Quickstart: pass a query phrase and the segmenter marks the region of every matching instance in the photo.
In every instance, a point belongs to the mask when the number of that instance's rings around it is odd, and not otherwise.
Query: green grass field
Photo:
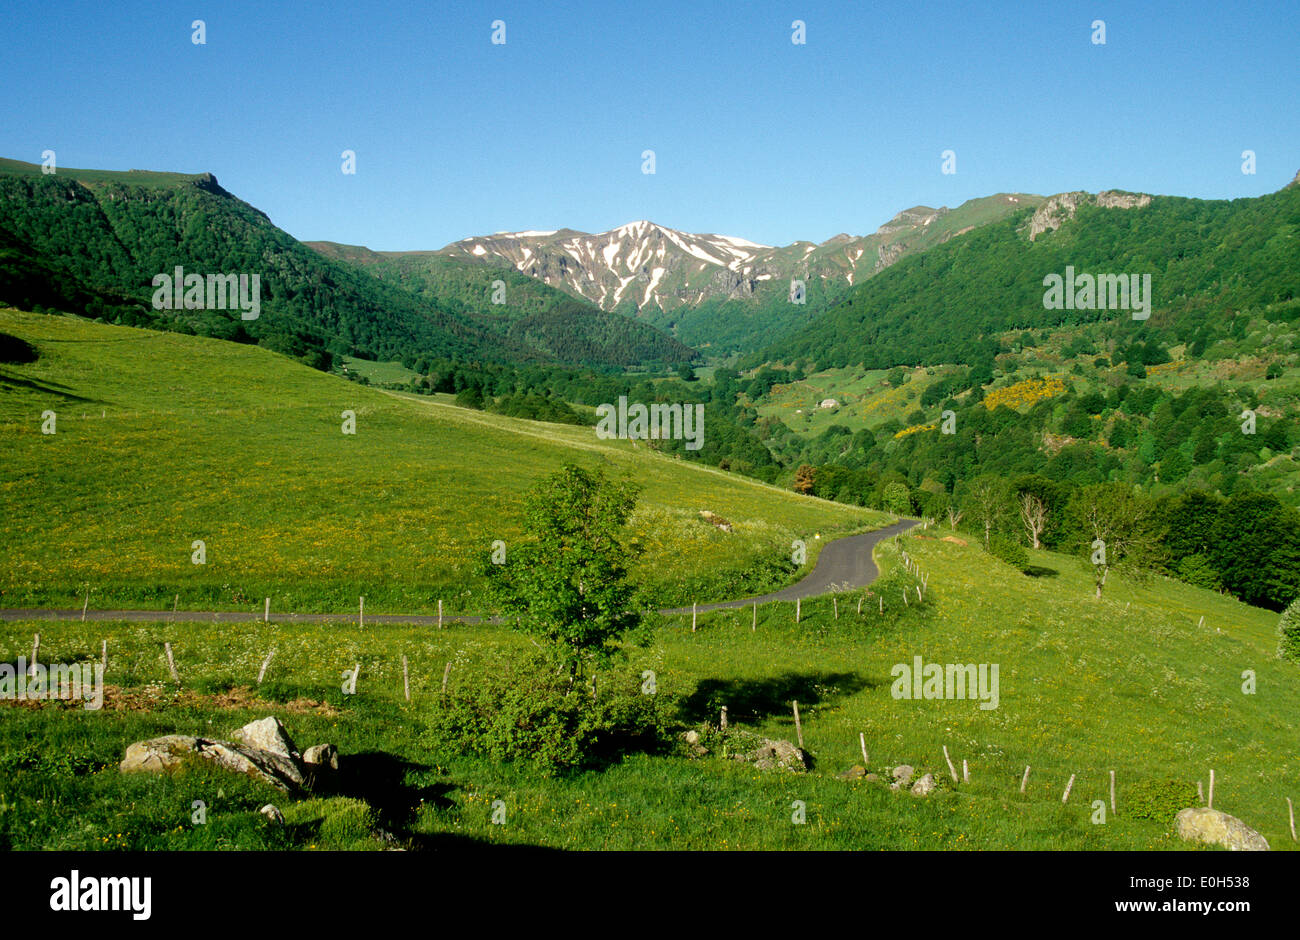
[[[516,539],[523,494],[538,479],[573,460],[640,483],[643,498],[631,528],[644,550],[637,572],[667,606],[758,593],[797,575],[789,560],[793,539],[807,540],[813,565],[818,539],[880,526],[884,514],[819,501],[724,472],[662,456],[626,441],[599,441],[591,428],[536,423],[457,408],[439,400],[389,394],[300,366],[266,350],[187,336],[97,324],[73,318],[0,311],[0,330],[32,342],[42,355],[34,364],[0,366],[0,494],[4,499],[0,525],[0,606],[73,606],[126,607],[181,608],[253,610],[269,595],[275,611],[348,611],[365,595],[368,611],[432,611],[441,598],[447,611],[481,612],[479,567],[495,541]],[[698,516],[706,508],[734,522],[734,534],[721,533]],[[42,434],[42,413],[56,412],[55,434]],[[205,542],[206,564],[193,564],[194,540]],[[343,434],[344,411],[355,413],[356,434]]]
[[[1030,579],[977,549],[931,539],[932,531],[902,542],[930,578],[929,604],[903,609],[900,598],[868,597],[859,617],[854,594],[842,595],[837,621],[828,598],[806,603],[798,626],[791,604],[767,605],[752,631],[749,611],[706,614],[693,635],[687,618],[663,618],[652,646],[631,652],[631,668],[655,670],[660,694],[676,699],[680,727],[715,719],[718,706],[729,704],[732,722],[771,736],[794,738],[789,701],[799,700],[806,747],[816,763],[807,775],[760,771],[715,756],[635,755],[602,770],[554,780],[522,766],[440,752],[420,743],[421,728],[439,703],[444,664],[452,662],[451,687],[477,680],[527,643],[501,626],[424,628],[275,625],[9,623],[0,628],[0,652],[8,661],[30,650],[31,634],[39,629],[44,659],[60,661],[97,657],[101,639],[109,639],[108,704],[100,713],[60,704],[7,708],[1,731],[5,840],[19,848],[380,848],[379,826],[411,846],[451,845],[462,839],[566,848],[670,849],[1179,849],[1168,824],[1130,816],[1125,797],[1139,781],[1205,781],[1216,770],[1215,806],[1244,819],[1280,850],[1291,849],[1284,797],[1300,797],[1293,731],[1300,704],[1294,669],[1275,660],[1275,615],[1163,579],[1140,585],[1112,578],[1105,600],[1092,600],[1088,575],[1074,559],[1036,552],[1035,563],[1056,573]],[[132,740],[172,731],[220,736],[265,713],[280,715],[300,746],[330,740],[355,759],[359,776],[328,798],[288,804],[272,789],[200,771],[169,777],[120,775],[115,765]],[[895,700],[890,669],[916,655],[927,661],[1000,664],[999,708],[985,712],[973,701]],[[860,760],[858,733],[864,733],[873,771],[906,762],[941,779],[941,790],[924,799],[835,775]],[[1107,801],[1109,770],[1117,771],[1117,812],[1094,824],[1094,800]],[[266,827],[255,810],[269,800],[285,809],[289,827]],[[165,639],[175,647],[183,688],[171,686],[160,647]],[[942,753],[970,763],[971,782],[951,784]],[[277,653],[260,695],[249,691],[267,649]],[[360,662],[356,696],[343,695],[340,675]],[[410,661],[413,701],[403,702],[400,658]],[[206,826],[190,823],[194,799],[210,807]],[[878,553],[887,570],[897,565],[897,550],[888,543]],[[807,824],[791,823],[794,800],[806,803]],[[491,824],[492,804],[506,805],[506,825]],[[1256,692],[1242,694],[1244,670],[1256,672]],[[1026,763],[1033,767],[1024,796],[1017,789]],[[1060,799],[1071,773],[1077,776],[1068,805]]]

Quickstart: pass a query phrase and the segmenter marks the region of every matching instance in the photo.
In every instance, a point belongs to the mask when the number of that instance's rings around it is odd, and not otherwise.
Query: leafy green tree
[[[888,511],[900,516],[907,516],[912,510],[911,493],[905,484],[897,482],[892,482],[885,487],[884,496],[885,507]]]
[[[975,522],[982,528],[984,535],[984,547],[988,550],[992,532],[1003,527],[1013,511],[1013,506],[1011,489],[1004,478],[991,474],[986,474],[976,479],[970,486],[964,505],[969,518]]]
[[[1140,575],[1155,565],[1159,558],[1158,529],[1151,503],[1130,485],[1118,482],[1110,482],[1085,486],[1078,491],[1070,506],[1070,511],[1077,542],[1081,544],[1094,573],[1095,596],[1100,600],[1110,569],[1123,568]]]
[[[635,553],[623,537],[623,529],[636,504],[637,489],[629,483],[608,481],[602,473],[568,465],[539,483],[526,497],[524,507],[525,542],[508,550],[505,563],[487,566],[490,594],[508,620],[516,621],[519,630],[546,643],[546,650],[564,666],[571,686],[578,678],[607,661],[623,637],[641,626],[638,590],[629,579],[627,568]]]

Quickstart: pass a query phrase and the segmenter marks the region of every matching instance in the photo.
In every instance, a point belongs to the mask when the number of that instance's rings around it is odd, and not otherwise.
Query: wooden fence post
[[[265,601],[264,614],[264,622],[269,623],[269,614],[270,598],[266,597]]]
[[[1067,802],[1076,776],[1073,773],[1070,777],[1063,795],[1062,800],[1063,804]]]
[[[443,629],[443,603],[440,598],[438,601],[438,627],[440,630]]]
[[[963,782],[969,782],[969,772],[967,760],[963,758],[963,765],[962,772]]]
[[[358,625],[360,630],[364,628],[364,596],[360,596],[359,601],[359,621]]]
[[[445,667],[442,685],[442,693],[446,694],[449,675],[452,667],[452,662],[448,661]]]
[[[1210,769],[1209,774],[1209,786],[1207,808],[1212,809],[1213,803],[1215,776],[1214,769]]]
[[[796,623],[799,623],[801,618],[801,598],[796,598]]]
[[[84,603],[83,604],[83,609],[81,619],[84,622],[86,618],[86,614],[88,607],[89,590],[87,590]]]
[[[28,676],[35,676],[35,669],[38,662],[40,643],[40,636],[38,632],[34,637],[32,652],[30,661],[28,665]]]
[[[106,672],[107,664],[107,640],[104,638],[101,642],[101,666]]]
[[[796,728],[798,745],[801,750],[803,749],[803,741],[801,724],[797,701],[793,701],[793,711]]]
[[[756,601],[753,604],[753,608],[751,630],[752,632],[756,631],[757,615],[757,606]]]
[[[838,601],[837,596],[833,596],[834,619],[838,621]]]
[[[720,723],[720,730],[725,730],[728,726],[727,706],[721,706]]]
[[[859,735],[860,746],[863,758],[864,768],[869,766],[868,753],[865,744],[865,735],[861,731]]]
[[[698,605],[697,602],[693,602],[692,609],[692,633],[696,632],[697,626]]]
[[[260,687],[264,679],[265,674],[274,655],[274,649],[271,649],[268,653],[263,662],[259,671],[257,679],[257,683]]]
[[[1020,787],[1020,792],[1022,795],[1025,791],[1030,772],[1030,765],[1027,765],[1023,775]]]
[[[1112,814],[1116,811],[1115,780],[1115,771],[1111,770],[1109,773],[1110,781],[1110,801]]]
[[[950,758],[946,743],[943,746],[943,751],[944,757],[950,771],[950,774],[954,783],[959,782],[956,770]]]
[[[1295,826],[1294,808],[1291,800],[1288,796],[1286,800],[1288,808],[1290,831],[1293,842],[1297,840]]]
[[[168,667],[173,681],[179,686],[180,680],[174,660],[172,648],[170,642],[165,642],[164,646]]]
[[[408,662],[407,657],[403,654],[402,658],[403,678],[405,700],[409,703],[410,697]]]

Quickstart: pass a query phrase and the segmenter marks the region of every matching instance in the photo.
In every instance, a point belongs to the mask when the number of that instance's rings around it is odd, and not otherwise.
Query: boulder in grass
[[[852,780],[863,779],[868,775],[865,767],[859,765],[855,765],[838,775],[838,779]]]
[[[734,759],[752,762],[757,769],[764,770],[778,769],[794,772],[803,772],[808,769],[804,752],[791,742],[782,740],[763,739],[758,747],[746,753],[736,755]]]
[[[915,782],[911,788],[911,794],[918,796],[925,796],[933,792],[936,786],[936,781],[933,774],[927,773]]]
[[[299,753],[280,720],[272,715],[268,717],[248,723],[231,735],[235,740],[247,746],[282,756],[291,760],[301,759]]]
[[[906,788],[911,782],[915,773],[915,769],[910,765],[903,764],[892,768],[891,777],[896,788]]]
[[[178,769],[191,759],[207,760],[224,769],[266,782],[287,793],[300,793],[308,789],[304,766],[298,753],[282,724],[274,716],[247,724],[235,733],[238,743],[183,735],[167,735],[130,744],[119,766],[121,772],[160,772]]]
[[[302,763],[314,769],[322,769],[337,770],[339,765],[338,748],[332,744],[323,744],[310,747],[302,754]]]
[[[1175,818],[1175,830],[1182,839],[1221,846],[1232,851],[1268,851],[1270,847],[1266,839],[1239,819],[1225,813],[1204,807],[1182,809]]]

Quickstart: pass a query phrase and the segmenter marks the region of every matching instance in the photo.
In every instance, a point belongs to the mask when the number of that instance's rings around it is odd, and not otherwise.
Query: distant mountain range
[[[981,225],[1045,201],[1040,195],[1002,194],[966,202],[954,210],[919,206],[901,212],[869,236],[837,235],[819,244],[803,240],[784,247],[764,246],[735,236],[687,233],[642,219],[603,233],[591,234],[571,230],[505,233],[461,239],[436,253],[444,256],[506,265],[608,310],[639,312],[651,307],[668,312],[714,300],[743,300],[769,289],[788,297],[790,279],[834,281],[848,288],[867,279],[911,252],[927,248]]]
[[[1214,336],[1228,307],[1290,302],[1300,289],[1300,185],[1257,199],[1219,201],[1125,193],[1000,194],[966,202],[954,209],[920,206],[901,212],[873,233],[772,248],[734,236],[688,233],[643,220],[602,233],[522,231],[466,238],[435,251],[382,252],[329,242],[299,242],[206,175],[62,169],[48,176],[35,164],[0,159],[0,300],[31,309],[65,310],[118,322],[183,330],[264,345],[327,369],[339,354],[417,363],[438,358],[610,368],[676,366],[705,356],[738,357],[742,364],[801,358],[823,366],[858,362],[874,366],[991,361],[999,332],[1114,315],[1110,312],[1046,309],[1041,295],[1044,274],[1075,269],[1153,275],[1155,310],[1145,332],[1171,341]],[[263,313],[252,321],[226,309],[153,310],[153,277],[179,267],[202,274],[259,273]],[[791,281],[804,281],[805,303],[791,303]]]

